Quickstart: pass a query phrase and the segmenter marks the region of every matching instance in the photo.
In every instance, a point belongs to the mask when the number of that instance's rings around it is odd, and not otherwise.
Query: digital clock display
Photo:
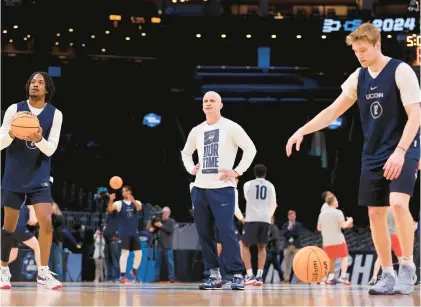
[[[416,18],[412,17],[408,17],[406,18],[384,18],[382,19],[378,18],[371,21],[371,23],[381,31],[389,33],[390,32],[397,32],[412,31],[416,28],[417,24]],[[362,19],[342,20],[328,19],[324,19],[322,29],[322,33],[328,33],[344,31],[345,32],[352,32],[360,25],[364,22]]]
[[[402,48],[403,56],[405,61],[412,66],[420,66],[420,53],[421,43],[420,38],[421,38],[419,34],[401,34],[396,37],[398,43],[401,47]]]
[[[420,35],[412,34],[414,35],[410,35],[406,36],[406,46],[409,47],[420,47],[420,40],[421,36]]]

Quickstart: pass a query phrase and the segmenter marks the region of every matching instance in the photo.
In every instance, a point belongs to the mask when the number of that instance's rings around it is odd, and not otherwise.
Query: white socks
[[[415,267],[415,265],[413,261],[413,257],[412,255],[409,257],[402,257],[402,262],[400,263],[408,265],[412,267]]]
[[[251,269],[247,269],[247,275],[248,277],[252,277],[253,275],[253,270]]]
[[[49,271],[49,267],[47,266],[39,266],[38,269],[38,274],[39,276],[43,276]]]
[[[259,269],[257,271],[257,276],[255,277],[262,277],[263,273],[263,270]]]

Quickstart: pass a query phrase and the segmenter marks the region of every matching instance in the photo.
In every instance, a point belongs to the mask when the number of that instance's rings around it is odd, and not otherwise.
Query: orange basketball
[[[293,261],[293,270],[298,279],[303,282],[312,283],[320,282],[329,273],[330,265],[330,260],[327,255],[323,250],[318,247],[314,246],[308,246],[299,250],[296,254]]]
[[[22,139],[27,137],[33,133],[39,131],[40,127],[39,121],[37,117],[37,116],[30,112],[24,111],[16,113],[11,122],[11,129],[13,133],[17,138]]]
[[[117,190],[121,188],[123,184],[123,181],[121,177],[117,176],[113,176],[110,180],[109,185],[115,190]]]

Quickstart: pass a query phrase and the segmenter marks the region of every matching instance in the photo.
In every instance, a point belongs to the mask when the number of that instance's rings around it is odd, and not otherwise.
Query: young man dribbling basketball
[[[413,221],[409,208],[409,200],[413,193],[420,156],[420,111],[421,93],[417,77],[410,66],[398,60],[384,56],[381,51],[381,40],[380,31],[370,23],[364,23],[347,37],[346,41],[352,48],[362,67],[357,69],[342,86],[343,92],[332,105],[322,111],[313,119],[295,132],[288,141],[286,148],[287,157],[291,155],[293,144],[299,151],[304,135],[320,130],[327,126],[358,101],[363,129],[364,139],[359,195],[359,205],[368,207],[368,211],[373,241],[383,269],[382,279],[368,291],[372,295],[389,294],[410,294],[414,291],[413,279],[415,272],[415,265],[413,261]],[[387,226],[387,209],[390,204],[396,223],[398,236],[402,246],[403,258],[397,279],[394,274],[390,249],[391,244]]]
[[[38,239],[41,253],[41,264],[38,268],[37,283],[49,289],[58,289],[62,287],[61,283],[57,280],[54,273],[50,271],[48,264],[52,241],[52,222],[51,218],[53,201],[50,188],[51,158],[58,146],[63,117],[61,112],[49,103],[54,96],[55,88],[53,81],[46,72],[37,72],[32,74],[26,85],[27,100],[10,106],[6,111],[0,133],[1,151],[7,147],[4,173],[1,190],[1,204],[4,208],[4,223],[1,233],[1,250],[0,285],[1,289],[10,289],[10,271],[8,266],[10,253],[14,243],[14,234],[19,216],[19,210],[26,197],[26,205],[33,205],[40,226]],[[30,112],[37,116],[40,124],[40,130],[24,139],[16,138],[11,129],[11,122],[15,114],[22,111]]]

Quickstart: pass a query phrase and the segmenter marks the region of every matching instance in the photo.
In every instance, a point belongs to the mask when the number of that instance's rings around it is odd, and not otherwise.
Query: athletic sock
[[[252,277],[253,275],[253,270],[251,269],[247,269],[247,275],[248,277]]]

